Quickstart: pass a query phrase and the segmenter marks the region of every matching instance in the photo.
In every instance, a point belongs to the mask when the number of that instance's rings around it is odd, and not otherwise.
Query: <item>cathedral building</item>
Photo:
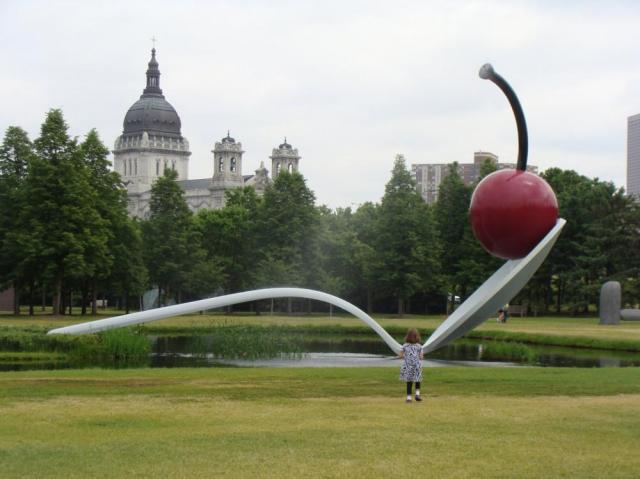
[[[213,171],[210,178],[188,179],[188,165],[191,154],[188,140],[182,135],[180,118],[171,104],[166,100],[160,87],[160,73],[154,47],[146,74],[146,85],[139,100],[132,105],[125,115],[122,134],[116,139],[113,152],[115,169],[122,177],[128,191],[128,209],[131,216],[145,219],[149,214],[151,187],[156,178],[163,175],[166,168],[177,172],[178,183],[183,190],[190,209],[195,212],[201,209],[218,209],[225,205],[225,190],[252,185],[260,196],[272,180],[262,161],[255,174],[243,175],[243,145],[228,134],[219,141],[215,142],[212,152]],[[298,171],[300,157],[297,150],[284,139],[284,143],[273,149],[270,158],[274,180],[281,171]]]

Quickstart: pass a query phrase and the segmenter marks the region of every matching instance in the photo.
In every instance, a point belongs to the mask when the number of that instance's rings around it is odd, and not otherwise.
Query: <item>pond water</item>
[[[211,335],[192,336],[149,336],[152,343],[152,355],[132,363],[102,363],[62,360],[14,360],[0,361],[0,371],[19,370],[41,370],[94,367],[116,368],[139,367],[169,368],[176,367],[232,367],[247,366],[270,367],[399,367],[399,361],[382,341],[375,337],[324,337],[303,339],[300,344],[300,352],[284,354],[272,359],[247,360],[242,358],[221,358],[215,351],[215,337]],[[486,366],[501,367],[532,366],[577,367],[640,367],[640,354],[617,351],[535,346],[489,341],[459,340],[431,354],[424,360],[425,367],[467,366],[480,367]]]
[[[397,366],[397,361],[385,343],[377,338],[372,339],[355,337],[337,340],[333,338],[313,339],[305,339],[302,343],[303,357],[250,361],[239,359],[222,360],[211,354],[194,354],[194,348],[203,343],[201,338],[192,336],[155,337],[153,349],[154,357],[152,361],[156,367],[167,367],[189,365],[197,366],[209,363],[221,363],[233,365],[288,366],[298,365],[302,367],[315,366],[327,366],[337,362],[341,366]],[[583,367],[627,367],[640,366],[640,353],[572,348],[537,346],[509,345],[496,351],[494,347],[495,341],[459,340],[432,353],[426,359],[425,366],[459,365],[528,366]]]

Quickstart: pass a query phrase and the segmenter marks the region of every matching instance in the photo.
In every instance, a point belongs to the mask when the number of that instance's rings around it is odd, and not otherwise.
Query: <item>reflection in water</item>
[[[476,361],[485,362],[506,361],[520,364],[562,367],[619,367],[640,366],[640,354],[625,352],[537,346],[526,346],[521,344],[487,341],[459,340],[428,355],[428,359],[448,361]],[[211,361],[203,358],[203,353],[215,354],[215,339],[209,335],[206,339],[191,336],[157,337],[152,349],[155,354],[153,362],[156,367],[174,367],[178,365],[202,366]],[[308,353],[354,353],[380,355],[386,357],[391,355],[389,348],[376,338],[354,337],[339,339],[329,337],[303,339],[302,350]],[[212,349],[205,351],[197,351],[198,345],[204,343],[212,345]],[[190,354],[191,358],[176,356],[180,354]],[[171,364],[175,359],[179,364]]]

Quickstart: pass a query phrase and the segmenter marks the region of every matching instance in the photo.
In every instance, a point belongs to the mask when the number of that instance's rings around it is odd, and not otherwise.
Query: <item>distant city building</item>
[[[627,194],[629,195],[640,196],[640,113],[632,116],[628,117],[627,142]]]
[[[140,99],[131,106],[125,115],[122,134],[116,139],[114,149],[114,168],[122,177],[128,189],[128,209],[131,216],[142,218],[148,217],[152,183],[168,168],[177,172],[179,184],[185,193],[185,197],[190,209],[195,212],[201,209],[218,209],[224,206],[226,190],[246,186],[253,186],[258,194],[262,194],[271,180],[263,162],[254,174],[243,175],[243,146],[228,134],[213,146],[213,172],[211,178],[188,179],[189,143],[181,132],[181,120],[173,106],[166,100],[160,87],[160,73],[154,47],[146,72],[147,82]],[[298,171],[300,157],[297,150],[287,143],[286,138],[284,142],[272,150],[271,163],[274,180],[281,171]]]
[[[433,164],[411,164],[411,172],[413,177],[417,184],[417,188],[426,203],[433,203],[437,201],[439,187],[442,181],[449,173],[450,164],[438,163]],[[515,169],[516,163],[498,163],[498,156],[490,152],[478,151],[474,153],[474,159],[473,163],[458,163],[457,167],[458,173],[465,184],[469,185],[477,182],[480,177],[482,165],[487,161],[491,162],[499,169],[511,168]],[[526,170],[536,174],[538,173],[538,167],[529,165]]]

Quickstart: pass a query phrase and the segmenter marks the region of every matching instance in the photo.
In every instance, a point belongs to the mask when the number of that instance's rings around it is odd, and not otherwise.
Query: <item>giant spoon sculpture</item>
[[[486,320],[520,291],[547,257],[566,222],[558,217],[557,200],[550,186],[541,178],[526,171],[528,142],[525,118],[517,96],[505,80],[488,63],[480,69],[480,77],[494,82],[506,95],[514,112],[518,130],[519,150],[516,170],[500,170],[489,175],[480,182],[473,193],[470,208],[470,220],[474,234],[489,253],[508,260],[439,326],[423,346],[424,353],[429,353],[460,337]],[[211,298],[53,329],[47,334],[87,334],[159,320],[175,316],[247,302],[280,297],[306,298],[330,303],[354,315],[371,327],[395,353],[401,352],[402,346],[372,318],[359,308],[337,297],[323,292],[298,288],[267,288]]]

